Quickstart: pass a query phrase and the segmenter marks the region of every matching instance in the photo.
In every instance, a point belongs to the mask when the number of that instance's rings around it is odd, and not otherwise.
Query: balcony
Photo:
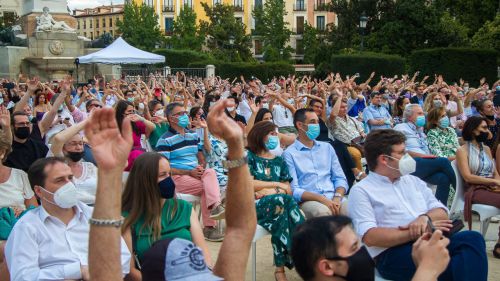
[[[328,11],[329,9],[329,5],[326,3],[322,2],[318,2],[314,4],[314,11]]]
[[[173,31],[171,30],[165,30],[165,32],[164,32],[166,36],[172,36],[173,35]]]
[[[295,4],[294,2],[293,9],[295,11],[306,11],[306,4],[303,2],[296,2]]]
[[[174,6],[172,5],[170,6],[164,6],[163,8],[163,12],[167,13],[170,12],[174,12]]]
[[[234,11],[237,12],[243,12],[244,10],[244,9],[242,4],[235,4],[234,7]]]

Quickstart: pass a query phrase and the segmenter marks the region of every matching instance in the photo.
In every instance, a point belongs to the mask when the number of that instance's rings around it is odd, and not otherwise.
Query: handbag
[[[351,142],[349,145],[356,148],[357,149],[361,152],[362,157],[364,157],[364,146],[365,138],[361,137],[363,136],[359,136],[351,140]],[[352,120],[352,117],[349,117],[353,122],[355,126],[357,131],[359,132],[359,130],[358,125],[357,125],[355,120]]]

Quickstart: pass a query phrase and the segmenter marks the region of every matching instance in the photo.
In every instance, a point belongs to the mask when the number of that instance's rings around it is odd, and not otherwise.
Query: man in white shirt
[[[279,132],[284,134],[288,133],[297,134],[297,131],[294,126],[293,120],[293,116],[296,110],[294,106],[295,102],[293,98],[289,93],[285,92],[279,93],[273,92],[269,93],[272,98],[269,104],[269,109],[272,113],[274,122],[278,128]]]
[[[452,222],[448,218],[448,209],[434,197],[431,191],[422,180],[409,174],[415,171],[415,161],[406,152],[405,137],[402,133],[389,129],[382,129],[371,132],[368,136],[365,143],[365,155],[370,172],[368,176],[352,188],[350,193],[348,211],[357,233],[368,248],[369,253],[375,259],[377,268],[382,277],[392,280],[410,280],[415,272],[415,266],[411,256],[412,243],[426,233],[431,231],[430,224],[447,234],[452,226]],[[451,235],[448,249],[451,258],[448,267],[438,280],[487,280],[487,261],[484,238],[478,232],[462,231]]]
[[[73,176],[71,169],[61,158],[50,157],[37,160],[30,168],[28,174],[31,185],[41,202],[41,206],[25,214],[15,225],[7,241],[5,248],[5,256],[12,281],[21,280],[89,280],[88,264],[89,222],[93,209],[76,200],[76,188],[72,182]],[[125,243],[122,238],[121,247],[121,259],[123,276],[129,273],[131,256]]]

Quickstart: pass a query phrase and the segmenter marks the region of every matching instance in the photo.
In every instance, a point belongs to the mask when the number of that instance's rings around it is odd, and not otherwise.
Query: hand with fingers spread
[[[10,130],[11,121],[10,114],[10,113],[5,106],[0,106],[0,126],[2,130]]]
[[[225,99],[218,102],[211,108],[209,113],[207,117],[207,122],[210,133],[219,138],[225,140],[228,145],[237,142],[243,142],[243,131],[241,127],[232,119],[225,113],[225,108],[235,106],[234,100],[230,99]]]
[[[127,160],[133,144],[131,124],[129,120],[124,120],[121,133],[116,122],[114,110],[110,108],[106,108],[102,109],[95,109],[89,121],[85,127],[85,134],[92,148],[93,153],[99,169],[106,170],[122,169],[127,161]]]

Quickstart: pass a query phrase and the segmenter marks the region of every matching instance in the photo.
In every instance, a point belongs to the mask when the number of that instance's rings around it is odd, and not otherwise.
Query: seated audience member
[[[235,96],[229,96],[228,99],[232,99],[234,101],[235,105],[234,107],[230,107],[226,109],[226,114],[231,118],[237,122],[240,126],[245,126],[247,123],[245,117],[237,113],[237,110],[239,105],[239,101],[237,97]]]
[[[466,184],[464,216],[469,223],[469,230],[472,224],[471,207],[474,203],[490,205],[500,208],[500,176],[498,171],[490,149],[485,143],[489,134],[487,121],[484,117],[472,116],[465,122],[462,134],[463,139],[466,143],[457,150],[457,166]],[[498,239],[493,251],[493,255],[497,258],[500,258],[500,227],[499,230]],[[497,148],[497,164],[499,154]]]
[[[345,216],[326,216],[307,220],[304,224],[298,226],[293,237],[292,250],[292,255],[297,271],[302,279],[307,281],[340,280],[375,280],[374,262],[367,250],[366,246],[362,245],[351,224],[351,219]],[[438,277],[446,268],[450,259],[447,248],[449,240],[443,236],[441,230],[436,230],[433,234],[427,233],[420,237],[415,243],[411,251],[412,257],[417,269],[411,281],[437,281]]]
[[[455,158],[456,152],[459,146],[458,137],[454,129],[450,125],[450,118],[447,116],[445,108],[441,107],[439,108],[435,108],[430,111],[427,116],[427,136],[428,146],[431,153],[437,157],[441,157],[448,158],[448,160],[453,161]]]
[[[420,107],[424,108],[424,104],[428,94],[425,91],[425,85],[419,85],[416,89],[415,95],[409,100],[411,104],[416,104],[420,105]],[[404,111],[404,106],[403,109]]]
[[[133,148],[129,155],[129,160],[127,165],[124,171],[130,171],[131,168],[135,159],[144,152],[141,142],[141,136],[144,134],[147,139],[151,132],[156,128],[155,124],[136,114],[133,103],[129,101],[121,100],[116,104],[115,110],[116,118],[120,129],[124,119],[128,119],[131,122],[133,130],[133,135],[134,143]]]
[[[273,249],[276,281],[287,280],[285,274],[285,266],[291,269],[293,265],[290,254],[291,249],[292,235],[296,226],[305,220],[297,204],[291,195],[290,182],[292,179],[289,174],[287,165],[282,157],[273,155],[270,151],[276,148],[279,143],[277,126],[268,121],[262,121],[254,125],[247,138],[248,144],[248,156],[250,172],[254,179],[253,182],[256,200],[257,221],[259,225],[271,232],[271,242]]]
[[[178,192],[200,196],[205,238],[210,241],[221,241],[224,235],[219,233],[215,227],[216,223],[215,219],[223,217],[224,212],[224,208],[221,202],[219,184],[214,169],[207,169],[199,163],[205,163],[198,137],[196,133],[186,129],[189,125],[189,117],[181,104],[177,103],[170,103],[166,108],[166,116],[169,121],[170,127],[167,133],[162,136],[157,143],[156,150],[162,154],[170,161],[172,178],[174,181]]]
[[[342,142],[330,138],[330,133],[329,129],[325,120],[327,121],[326,113],[324,109],[324,103],[319,101],[319,98],[310,95],[315,98],[310,100],[309,106],[315,113],[318,117],[320,132],[316,140],[324,142],[331,144],[334,149],[343,172],[346,177],[349,187],[353,185],[355,179],[359,179],[365,175],[360,168],[358,169],[357,165],[349,153],[348,146]],[[334,110],[330,111],[334,113]]]
[[[150,145],[153,150],[155,148],[158,140],[163,134],[167,132],[169,127],[168,125],[168,121],[165,117],[163,103],[157,100],[153,100],[149,102],[148,108],[150,109],[151,122],[153,122],[156,126],[149,136],[148,141]]]
[[[77,279],[89,280],[88,259],[89,223],[93,209],[78,201],[76,195],[76,189],[72,181],[73,175],[69,166],[60,158],[49,157],[37,160],[30,168],[28,174],[31,185],[41,202],[41,206],[25,214],[15,225],[5,247],[5,255],[10,275],[12,280],[60,280]],[[129,272],[130,254],[122,238],[121,246],[122,277]]]
[[[383,129],[391,128],[393,123],[392,117],[387,108],[381,105],[382,94],[375,91],[370,94],[371,100],[370,100],[371,104],[363,110],[363,115],[364,121],[368,126],[370,130]]]
[[[268,92],[271,98],[269,102],[269,109],[272,113],[274,122],[278,127],[280,133],[287,134],[297,134],[296,128],[294,127],[293,120],[294,113],[296,113],[295,102],[292,96],[287,92],[277,93],[279,92]]]
[[[213,266],[198,218],[191,204],[183,200],[175,199],[175,184],[170,176],[171,170],[168,160],[163,155],[152,152],[146,152],[137,158],[128,177],[123,194],[122,203],[123,215],[125,219],[122,231],[129,250],[135,254],[142,266],[144,254],[154,242],[168,238],[180,238],[192,241],[206,253],[207,265]],[[141,280],[139,271],[135,269],[135,264],[132,260],[130,278],[132,280]]]
[[[249,119],[247,126],[245,128],[245,132],[248,134],[256,123],[263,121],[270,121],[274,123],[273,113],[267,108],[261,108],[259,109],[251,104],[250,105],[252,112],[252,114]],[[296,137],[294,134],[290,134],[286,133],[286,134],[278,132],[279,142],[280,142],[278,146],[272,153],[277,156],[281,156],[283,152],[283,147],[285,148],[292,144],[295,141]]]
[[[423,129],[425,125],[425,117],[422,108],[416,104],[412,104],[405,107],[404,116],[406,123],[398,124],[394,129],[404,134],[406,143],[406,149],[409,155],[415,159],[417,167],[412,175],[416,176],[428,183],[437,185],[436,198],[446,206],[451,185],[455,186],[455,175],[449,160],[445,158],[432,155],[429,149],[426,136]]]
[[[70,127],[62,131],[54,136],[50,149],[54,156],[66,158],[67,163],[73,174],[73,182],[75,185],[78,192],[77,199],[87,204],[95,204],[95,195],[97,184],[97,168],[93,163],[84,161],[82,160],[85,153],[84,148],[84,141],[82,136],[79,132],[83,129],[87,121],[85,120]]]
[[[243,147],[243,133],[240,127],[226,115],[224,111],[226,107],[234,105],[227,99],[216,104],[206,119],[213,133],[217,138],[221,138],[228,144],[228,178],[226,228],[227,233],[226,238],[222,245],[213,271],[215,275],[220,276],[226,280],[244,280],[249,251],[256,225],[256,216],[251,179]],[[90,121],[86,127],[86,135],[96,154],[99,169],[96,207],[93,213],[93,219],[98,220],[104,218],[114,222],[123,223],[120,218],[121,194],[121,178],[122,170],[119,165],[127,160],[126,154],[132,147],[131,127],[129,123],[124,123],[123,130],[119,131],[111,109],[102,109],[93,114]],[[119,248],[120,232],[115,228],[91,225],[89,259],[92,281],[121,281]],[[163,266],[179,257],[186,258],[187,255],[175,250],[173,255],[166,254],[163,259],[153,258],[154,265],[144,264],[143,270],[144,280],[152,280],[151,275],[157,273],[159,269],[157,264],[163,262]],[[166,267],[161,271],[164,275],[156,280],[172,280],[171,276],[184,273],[185,271],[170,267]],[[185,264],[199,266],[202,260],[201,251],[191,248],[193,263]],[[183,276],[187,281],[191,277],[199,277],[200,271],[196,269]],[[162,240],[155,244],[161,247],[166,244]],[[201,280],[210,280],[207,273]]]
[[[326,215],[338,214],[342,212],[341,205],[344,196],[347,191],[347,182],[334,150],[330,144],[323,142],[315,141],[320,132],[319,123],[319,119],[312,109],[298,109],[294,116],[294,124],[298,132],[298,139],[282,154],[287,164],[292,180],[291,186],[294,199],[299,203],[307,218]]]
[[[370,254],[375,259],[377,269],[382,277],[391,280],[410,280],[415,272],[415,265],[411,256],[411,251],[413,242],[430,230],[430,224],[445,233],[450,231],[452,224],[448,217],[448,209],[433,196],[432,192],[421,179],[411,175],[415,170],[415,160],[406,152],[405,137],[402,133],[394,130],[377,130],[368,135],[365,145],[365,154],[370,172],[368,176],[352,188],[349,197],[349,214],[353,221],[355,230],[367,247]],[[487,271],[488,266],[484,240],[480,233],[471,231],[462,231],[451,235],[448,250],[450,254],[451,260],[446,270],[440,275],[439,280],[487,280]]]
[[[362,165],[361,161],[362,155],[359,144],[367,135],[364,133],[363,124],[356,119],[347,115],[347,102],[341,95],[334,100],[334,105],[329,120],[327,123],[331,127],[330,131],[335,140],[341,142],[346,145],[350,155],[354,161],[358,170],[362,173]]]
[[[15,112],[12,116],[12,123],[14,135],[12,145],[12,152],[7,157],[5,164],[6,166],[22,170],[27,172],[31,164],[38,159],[43,158],[47,155],[48,148],[44,143],[34,139],[30,136],[34,125],[30,121],[28,115],[23,112]]]
[[[490,136],[488,138],[484,143],[486,145],[492,150],[496,137],[497,133],[500,129],[500,119],[495,117],[495,110],[494,105],[492,101],[488,99],[484,99],[476,102],[476,108],[480,115],[486,119],[488,128],[490,132]]]
[[[400,95],[395,101],[393,108],[393,116],[394,124],[397,125],[404,122],[403,117],[403,113],[405,108],[409,103],[410,105],[410,100],[405,96],[404,95]],[[414,104],[418,104],[418,99],[416,102],[411,102]],[[415,95],[412,99],[416,97]]]

